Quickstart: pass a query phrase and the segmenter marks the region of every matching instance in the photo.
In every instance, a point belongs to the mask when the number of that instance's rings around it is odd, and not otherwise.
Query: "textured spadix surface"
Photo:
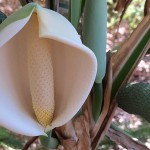
[[[45,125],[49,124],[51,129],[63,125],[72,118],[84,103],[91,89],[96,76],[97,66],[96,58],[92,51],[83,45],[76,31],[73,27],[64,17],[57,13],[41,7],[34,3],[30,3],[6,19],[0,26],[0,125],[12,131],[29,136],[42,135],[44,134]]]
[[[41,123],[45,127],[51,123],[53,118],[55,105],[54,102],[54,86],[53,69],[51,49],[47,40],[43,38],[41,40],[38,36],[38,28],[36,24],[38,24],[37,21],[37,15],[33,14],[27,25],[28,31],[29,33],[30,31],[30,37],[27,41],[27,58],[29,77],[29,82],[32,100],[33,108],[35,112],[37,118],[40,124]]]

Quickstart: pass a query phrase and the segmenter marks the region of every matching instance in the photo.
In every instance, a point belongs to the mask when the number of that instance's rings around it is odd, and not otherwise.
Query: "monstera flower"
[[[14,132],[25,135],[31,136],[44,135],[46,128],[52,129],[62,125],[69,121],[77,112],[81,107],[89,94],[96,76],[97,66],[96,58],[92,51],[83,45],[76,31],[66,18],[55,12],[41,7],[34,3],[30,3],[6,19],[0,26],[0,125]]]

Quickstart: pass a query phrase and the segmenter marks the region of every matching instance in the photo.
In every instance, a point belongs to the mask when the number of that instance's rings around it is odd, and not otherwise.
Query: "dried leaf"
[[[70,121],[64,125],[55,129],[55,132],[57,136],[61,143],[62,146],[63,147],[59,146],[58,150],[61,149],[68,150],[72,149],[73,150],[77,150],[77,141],[78,139],[76,135],[75,130],[73,125],[72,120]]]
[[[58,135],[60,140],[65,139],[75,139],[73,140],[77,141],[77,138],[74,127],[73,126],[72,120],[70,121],[64,125],[60,127],[56,128],[55,133],[56,131],[57,137]]]
[[[91,102],[91,93],[87,99],[87,100],[82,109],[84,113],[78,117],[73,120],[68,122],[68,123],[63,126],[56,128],[55,132],[57,136],[61,143],[61,144],[57,150],[63,150],[64,147],[64,150],[90,150],[91,144],[90,134],[90,130],[93,126],[94,123],[92,115]]]
[[[88,123],[89,121],[89,126],[90,130],[94,127],[95,123],[93,117],[92,111],[92,107],[93,93],[91,92],[88,97],[84,105],[83,104],[83,109],[85,113],[85,116],[89,119]]]
[[[78,150],[77,147],[77,142],[75,140],[71,139],[65,139],[67,140],[63,140],[62,143],[62,144],[64,148],[64,150]]]
[[[122,12],[125,6],[128,1],[129,0],[118,0],[117,4],[115,8],[116,11],[121,12]]]
[[[100,142],[106,134],[111,124],[112,120],[112,119],[114,116],[115,112],[117,108],[117,105],[116,100],[113,100],[110,107],[108,112],[99,130],[98,131],[98,132],[92,143],[92,150],[96,150]]]
[[[58,150],[64,150],[64,147],[61,145],[59,145],[57,149]]]
[[[91,141],[89,131],[90,128],[89,127],[88,117],[87,119],[85,115],[83,117],[83,115],[79,117],[80,118],[75,119],[74,123],[75,129],[78,139],[78,145],[77,143],[78,147],[78,150],[90,150],[91,148],[90,149],[91,145]]]

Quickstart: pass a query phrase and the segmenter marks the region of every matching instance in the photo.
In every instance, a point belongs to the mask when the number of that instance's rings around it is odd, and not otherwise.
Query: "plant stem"
[[[32,137],[25,145],[22,150],[28,150],[28,148],[32,145],[34,141],[38,139],[39,136],[34,136],[36,137]]]
[[[98,119],[100,115],[102,107],[103,99],[103,88],[102,83],[96,83],[95,81],[93,88],[94,98],[92,106],[93,116],[95,122],[97,122]]]
[[[99,129],[100,129],[103,122],[109,110],[110,103],[110,99],[112,86],[112,68],[111,55],[108,51],[107,56],[107,62],[106,73],[105,77],[103,81],[103,104],[100,105],[103,105],[101,113],[95,125],[91,131],[91,136],[92,142],[93,140],[97,134]]]
[[[59,11],[59,0],[46,0],[46,8],[53,10],[57,12]]]
[[[107,133],[107,136],[113,141],[116,143],[118,143],[122,145],[123,146],[124,146],[129,150],[134,150],[132,149],[137,150],[148,150],[148,148],[143,144],[139,141],[137,141],[132,138],[130,137],[132,136],[128,136],[126,133],[120,132],[120,129],[117,129],[115,126],[115,129],[112,125],[111,128],[110,127]]]
[[[115,111],[117,107],[117,105],[116,100],[113,100],[110,106],[110,108],[101,126],[97,133],[97,134],[93,140],[92,143],[92,150],[96,150],[99,144],[102,139],[106,134],[106,133],[108,130],[111,124],[112,119],[115,113]]]

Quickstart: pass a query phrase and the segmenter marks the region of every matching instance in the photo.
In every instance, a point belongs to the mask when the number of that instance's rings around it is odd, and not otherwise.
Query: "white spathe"
[[[78,111],[81,107],[85,101],[93,85],[95,79],[97,68],[97,61],[95,56],[92,51],[82,44],[78,34],[69,21],[59,14],[53,11],[43,8],[38,5],[34,3],[30,3],[24,7],[20,10],[7,18],[0,26],[0,125],[14,132],[25,135],[30,136],[44,135],[44,127],[37,121],[32,105],[31,90],[30,92],[29,82],[27,60],[27,43],[30,39],[30,35],[29,28],[30,30],[38,27],[37,35],[47,41],[49,46],[52,58],[54,82],[54,97],[55,105],[54,116],[50,126],[51,129],[62,125],[69,121]],[[37,19],[37,24],[29,24],[30,20],[36,13]]]

